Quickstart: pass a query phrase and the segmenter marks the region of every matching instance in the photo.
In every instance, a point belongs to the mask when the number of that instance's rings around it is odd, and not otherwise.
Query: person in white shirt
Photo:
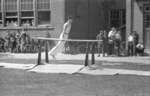
[[[129,56],[133,56],[134,44],[134,37],[132,33],[130,33],[128,37],[128,54]]]
[[[69,17],[67,21],[63,26],[63,29],[61,34],[60,35],[59,39],[68,39],[69,34],[72,26],[72,21],[73,23],[72,17]],[[49,52],[49,54],[54,58],[52,59],[56,59],[55,55],[56,56],[59,52],[60,54],[64,49],[66,41],[58,41],[58,44],[57,42],[56,46],[53,47]]]
[[[113,55],[114,53],[114,45],[115,35],[117,31],[115,30],[117,29],[113,27],[109,32],[108,35],[108,39],[109,49],[108,47],[109,50],[108,51],[109,55]]]

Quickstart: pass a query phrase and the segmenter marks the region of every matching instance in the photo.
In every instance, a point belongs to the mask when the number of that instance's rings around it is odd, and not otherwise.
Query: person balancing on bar
[[[72,17],[68,17],[68,19],[63,26],[63,29],[59,37],[59,39],[68,39],[69,34],[71,29],[72,23],[73,22]],[[67,41],[58,41],[58,42],[49,52],[49,54],[54,58],[52,59],[56,59],[56,57],[54,57],[58,54],[56,53],[61,53],[63,50],[65,46],[65,42]]]

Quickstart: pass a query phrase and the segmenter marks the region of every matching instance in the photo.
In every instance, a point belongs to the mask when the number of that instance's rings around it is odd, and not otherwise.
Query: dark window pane
[[[33,11],[24,11],[26,12],[21,12],[21,17],[33,17],[34,16]]]
[[[112,9],[110,12],[110,26],[113,27],[111,26],[115,27],[119,27],[123,25],[124,25],[126,20],[125,21],[126,17],[125,9]]]
[[[17,16],[17,12],[8,12],[7,11],[6,16]]]
[[[40,11],[42,12],[38,12],[38,24],[49,24],[50,22],[50,11]]]

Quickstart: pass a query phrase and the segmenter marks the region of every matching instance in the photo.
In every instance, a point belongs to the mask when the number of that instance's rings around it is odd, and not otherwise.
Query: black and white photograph
[[[150,96],[150,0],[0,0],[0,96]]]

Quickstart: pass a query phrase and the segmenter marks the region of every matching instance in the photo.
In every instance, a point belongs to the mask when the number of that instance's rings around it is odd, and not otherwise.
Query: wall
[[[143,11],[142,7],[143,3],[141,2],[134,2],[133,5],[134,3],[133,7],[134,5],[133,10],[133,31],[137,31],[140,37],[140,41],[143,42]]]
[[[99,32],[99,30],[104,30],[104,29],[108,30],[110,29],[109,22],[109,10],[115,8],[115,9],[119,8],[120,9],[125,8],[125,0],[66,0],[66,6],[65,13],[66,13],[65,17],[70,16],[70,15],[74,17],[74,21],[70,36],[70,38],[74,38],[91,39],[95,39],[96,36]]]
[[[60,34],[62,30],[63,25],[65,21],[64,22],[65,18],[65,0],[51,0],[51,23],[52,27],[56,28],[53,30],[55,31],[51,31],[52,36],[55,37],[59,37]]]

